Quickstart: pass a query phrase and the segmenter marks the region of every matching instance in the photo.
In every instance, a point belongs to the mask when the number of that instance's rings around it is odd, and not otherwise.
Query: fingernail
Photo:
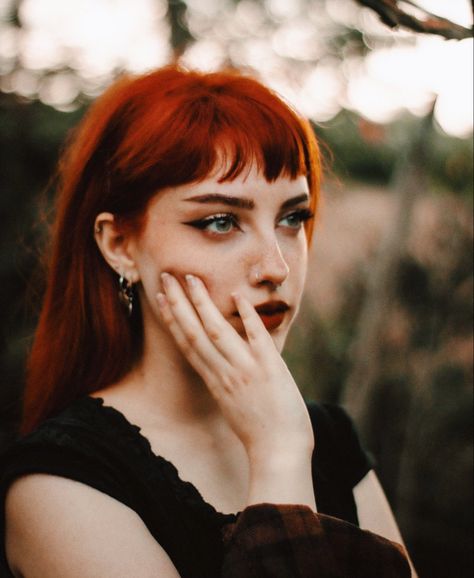
[[[191,287],[196,287],[197,285],[197,281],[196,277],[190,274],[186,274],[185,277],[187,284]]]
[[[166,297],[163,293],[159,292],[158,294],[157,292],[156,298],[158,302],[158,304],[162,309],[166,304],[167,302]]]
[[[171,277],[169,273],[163,272],[160,277],[161,277],[162,282],[165,287],[169,287],[170,279]]]
[[[231,294],[231,295],[235,301],[239,301],[240,299],[240,295],[238,293],[234,292],[232,293]]]

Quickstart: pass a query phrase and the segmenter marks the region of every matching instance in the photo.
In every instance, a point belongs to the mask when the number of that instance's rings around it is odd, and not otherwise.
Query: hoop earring
[[[118,295],[120,303],[126,308],[128,316],[130,317],[132,313],[133,309],[133,300],[134,298],[133,285],[122,273],[119,278],[119,290]]]

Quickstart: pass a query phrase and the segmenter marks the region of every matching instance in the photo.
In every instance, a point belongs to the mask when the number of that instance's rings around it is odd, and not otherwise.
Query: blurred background
[[[324,151],[326,170],[323,201],[311,256],[307,290],[300,321],[291,336],[285,356],[307,399],[343,403],[355,420],[391,502],[421,578],[465,578],[472,576],[472,379],[473,375],[472,298],[473,71],[472,6],[467,0],[368,1],[333,0],[0,0],[0,441],[0,450],[14,438],[19,415],[25,357],[34,328],[43,279],[36,274],[53,191],[49,182],[68,131],[78,122],[90,102],[122,72],[140,72],[175,61],[207,71],[227,66],[247,70],[262,79],[311,119]]]

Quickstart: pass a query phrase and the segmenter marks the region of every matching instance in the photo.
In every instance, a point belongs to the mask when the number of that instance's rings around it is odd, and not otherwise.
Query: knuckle
[[[226,393],[230,393],[234,390],[235,386],[235,384],[234,380],[230,375],[226,374],[227,375],[222,376],[220,381],[221,385],[221,387]]]
[[[170,325],[171,325],[173,321],[173,317],[169,309],[166,309],[162,311],[161,316],[165,324]]]
[[[247,322],[248,324],[251,320],[251,317],[248,312],[242,311],[241,313],[240,311],[240,316],[243,322]]]
[[[192,347],[188,340],[186,339],[181,339],[177,340],[179,346],[184,355],[188,358],[191,356],[192,351]]]
[[[246,328],[246,333],[249,340],[253,341],[257,340],[258,336],[258,333],[254,328],[250,327],[248,328]]]
[[[202,297],[198,294],[194,293],[193,296],[193,300],[192,298],[194,305],[198,308],[203,308],[204,306],[204,301]]]
[[[221,335],[219,330],[216,326],[212,326],[207,328],[207,332],[210,339],[214,342],[220,341],[219,340]]]
[[[186,335],[186,337],[187,341],[190,346],[194,346],[198,340],[198,334],[194,331],[189,331]]]
[[[167,295],[167,300],[170,307],[175,308],[178,304],[178,302],[175,296],[171,295]]]

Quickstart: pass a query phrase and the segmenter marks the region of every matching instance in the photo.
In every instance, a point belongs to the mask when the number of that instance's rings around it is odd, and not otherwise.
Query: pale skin
[[[145,345],[142,359],[123,380],[95,394],[142,428],[154,451],[175,463],[182,479],[192,482],[207,501],[223,513],[237,512],[249,505],[264,502],[306,505],[317,512],[311,474],[311,457],[314,446],[312,426],[303,399],[280,354],[301,300],[307,268],[307,243],[302,221],[310,217],[307,179],[281,177],[270,184],[254,169],[231,182],[217,183],[217,176],[192,184],[161,191],[149,205],[145,228],[139,237],[123,236],[110,212],[97,215],[95,237],[101,253],[112,268],[137,284],[144,322]],[[13,484],[7,498],[7,557],[16,577],[87,578],[147,577],[180,578],[177,569],[134,511],[104,494],[83,484],[54,476],[36,474],[23,477]],[[400,534],[375,474],[371,471],[354,490],[361,526],[401,543]],[[290,306],[281,325],[268,331],[254,307],[270,300],[282,300]]]

